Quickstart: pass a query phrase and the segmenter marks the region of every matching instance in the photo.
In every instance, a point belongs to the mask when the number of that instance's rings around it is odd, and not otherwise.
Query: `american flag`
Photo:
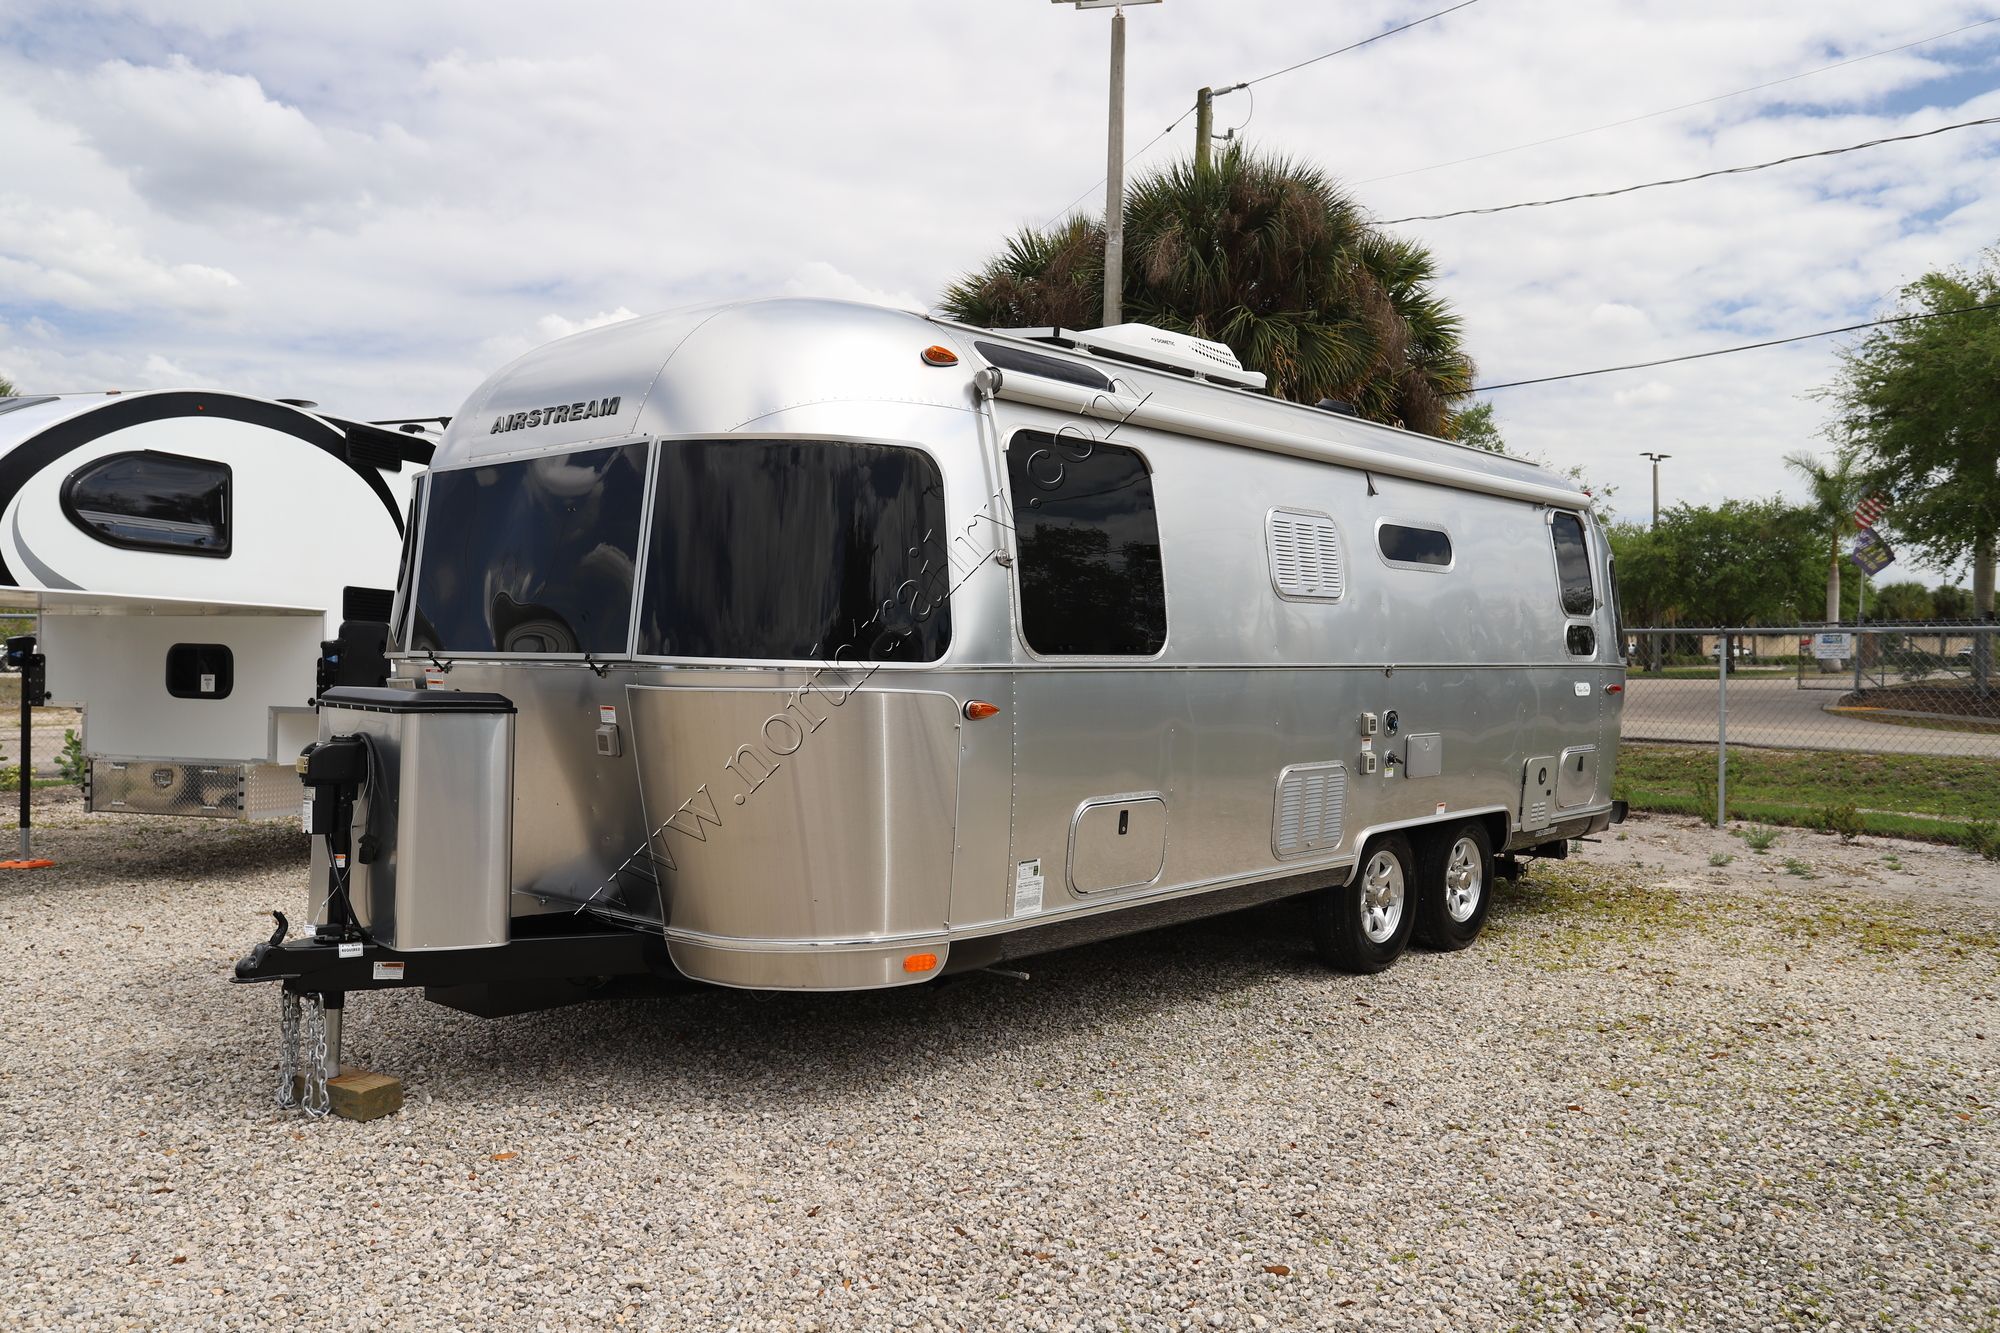
[[[1886,510],[1889,505],[1881,496],[1875,495],[1862,500],[1857,506],[1855,516],[1857,527],[1871,528]]]

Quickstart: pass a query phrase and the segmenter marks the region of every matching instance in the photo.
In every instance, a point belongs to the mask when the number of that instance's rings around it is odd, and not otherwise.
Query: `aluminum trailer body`
[[[582,939],[617,941],[627,963],[708,983],[759,989],[842,990],[905,985],[1086,939],[1296,893],[1337,896],[1336,947],[1363,971],[1394,958],[1418,913],[1445,935],[1481,922],[1496,854],[1557,854],[1618,816],[1610,793],[1625,675],[1609,551],[1585,493],[1535,465],[1263,395],[1223,348],[1145,330],[994,332],[838,301],[779,300],[671,312],[577,334],[518,359],[480,387],[453,421],[419,487],[417,558],[399,587],[397,676],[429,690],[325,700],[321,742],[369,731],[369,767],[431,794],[397,813],[397,834],[357,813],[357,836],[458,844],[490,863],[491,839],[505,838],[505,867],[436,891],[378,862],[370,878],[314,887],[316,935],[260,948],[237,973],[310,995],[389,984],[432,984],[448,1003],[480,980],[615,974],[577,961]],[[442,687],[479,713],[460,799],[437,799],[409,724],[437,734],[473,720],[401,715]],[[493,824],[502,769],[508,814]]]
[[[344,620],[388,619],[409,485],[400,468],[427,460],[439,428],[414,422],[408,432],[322,416],[293,405],[222,391],[172,391],[0,397],[0,609],[36,614],[53,700],[82,709],[88,809],[257,819],[296,814],[301,793],[292,764],[317,733],[315,663]]]

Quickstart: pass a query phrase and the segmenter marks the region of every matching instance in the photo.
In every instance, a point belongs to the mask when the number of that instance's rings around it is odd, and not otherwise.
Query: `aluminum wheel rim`
[[[1445,871],[1444,904],[1448,915],[1453,922],[1462,924],[1470,919],[1477,910],[1483,893],[1482,859],[1475,841],[1469,837],[1461,837],[1455,841],[1450,853]]]
[[[1385,943],[1394,936],[1403,916],[1405,901],[1405,875],[1400,859],[1387,850],[1377,852],[1370,859],[1362,876],[1361,895],[1362,928],[1367,938],[1375,944]]]

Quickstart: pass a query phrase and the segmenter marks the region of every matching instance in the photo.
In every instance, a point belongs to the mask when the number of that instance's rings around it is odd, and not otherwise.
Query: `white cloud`
[[[603,311],[577,320],[553,313],[542,316],[536,323],[536,329],[545,343],[583,331],[621,322],[638,317],[635,312],[623,306],[611,311]]]
[[[537,342],[630,313],[747,294],[808,294],[922,307],[1017,228],[1102,196],[1105,15],[1040,4],[941,6],[930,0],[565,10],[558,24],[527,0],[273,8],[240,0],[16,0],[0,40],[0,368],[28,387],[107,387],[148,382],[149,357],[254,392],[310,397],[364,415],[452,411],[485,374]],[[2000,112],[1993,27],[1689,110],[1439,169],[1402,173],[1762,83],[1985,18],[1978,0],[1825,0],[1811,6],[1648,0],[1613,6],[1513,0],[1475,7],[1256,87],[1250,143],[1325,164],[1380,218],[1539,198],[1747,163]],[[1973,130],[1667,190],[1395,229],[1431,247],[1487,382],[1524,379],[1851,323],[1882,309],[1902,283],[2000,239],[1994,130]],[[1815,445],[1837,339],[1493,395],[1509,443],[1644,496],[1647,448],[1676,455],[1661,472],[1666,501],[1789,489],[1781,455]],[[1142,145],[1182,112],[1198,86],[1257,76],[1408,19],[1402,0],[1301,7],[1296,0],[1179,1],[1130,13],[1128,143]],[[1136,172],[1192,147],[1191,119],[1149,151]],[[1219,125],[1241,124],[1252,104],[1236,94],[1218,104]]]

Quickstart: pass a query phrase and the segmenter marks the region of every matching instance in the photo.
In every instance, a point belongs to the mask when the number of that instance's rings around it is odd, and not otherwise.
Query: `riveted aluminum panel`
[[[1168,823],[1166,803],[1159,796],[1114,797],[1086,803],[1078,811],[1072,826],[1069,854],[1070,885],[1079,892],[1134,888],[1154,882],[1164,866]]]

